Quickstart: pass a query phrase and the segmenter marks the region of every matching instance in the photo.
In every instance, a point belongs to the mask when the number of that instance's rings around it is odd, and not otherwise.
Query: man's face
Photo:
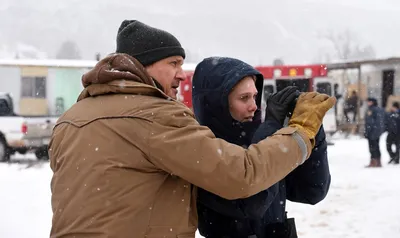
[[[158,61],[153,64],[146,67],[148,74],[163,86],[165,93],[172,98],[177,99],[178,88],[181,81],[185,80],[186,76],[185,72],[183,71],[182,66],[184,61],[183,57],[179,56],[172,56]]]

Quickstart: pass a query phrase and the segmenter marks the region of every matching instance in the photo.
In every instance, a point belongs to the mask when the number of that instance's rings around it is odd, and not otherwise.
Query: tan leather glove
[[[297,128],[301,131],[305,133],[310,140],[313,146],[315,145],[314,139],[320,128],[322,124],[323,119],[327,111],[334,106],[336,102],[336,98],[328,96],[328,95],[315,92],[309,92],[307,93],[302,93],[299,97],[292,115],[288,123],[288,126]]]

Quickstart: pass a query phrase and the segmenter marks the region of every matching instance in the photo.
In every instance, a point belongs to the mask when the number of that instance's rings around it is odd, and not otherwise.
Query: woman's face
[[[254,114],[257,109],[256,98],[258,93],[257,89],[255,85],[255,77],[251,76],[247,76],[237,83],[237,85],[233,88],[228,97],[230,113],[233,118],[234,119],[240,122],[248,122],[253,120]]]

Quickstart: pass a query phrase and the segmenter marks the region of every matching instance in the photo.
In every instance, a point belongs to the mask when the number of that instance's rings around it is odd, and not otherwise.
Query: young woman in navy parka
[[[271,135],[282,127],[286,117],[291,110],[299,93],[295,87],[288,87],[268,98],[265,121],[261,123],[260,107],[263,84],[263,76],[251,66],[237,59],[222,57],[211,57],[203,60],[196,68],[193,80],[193,107],[195,115],[200,124],[209,127],[217,137],[238,145],[247,147]],[[331,180],[327,157],[327,144],[322,126],[316,138],[315,147],[309,159],[282,180],[268,189],[246,199],[226,200],[199,187],[197,204],[199,220],[199,231],[202,236],[213,238],[245,238],[249,237],[266,238],[290,238],[297,237],[294,219],[287,219],[285,209],[286,199],[296,202],[314,205],[324,199],[328,191]]]

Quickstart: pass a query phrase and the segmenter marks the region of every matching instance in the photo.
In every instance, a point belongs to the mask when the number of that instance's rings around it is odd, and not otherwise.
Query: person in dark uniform
[[[389,163],[399,164],[399,158],[400,136],[400,106],[398,102],[394,102],[390,110],[391,111],[386,114],[386,129],[388,133],[386,141],[386,147],[391,159],[390,159]],[[395,150],[393,152],[393,145],[395,146]]]

